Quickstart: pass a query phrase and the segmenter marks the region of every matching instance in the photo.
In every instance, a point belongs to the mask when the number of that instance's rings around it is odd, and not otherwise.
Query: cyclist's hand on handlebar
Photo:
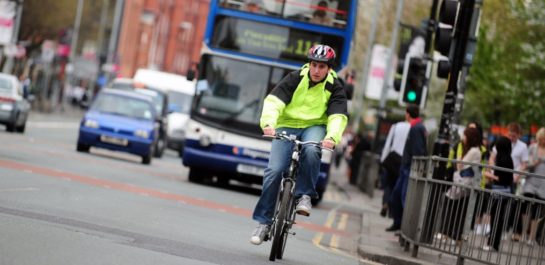
[[[266,126],[268,127],[263,128],[263,132],[265,136],[275,136],[276,132],[274,128],[270,126]]]
[[[330,138],[328,138],[321,141],[321,146],[328,149],[334,149],[335,147],[335,142]]]

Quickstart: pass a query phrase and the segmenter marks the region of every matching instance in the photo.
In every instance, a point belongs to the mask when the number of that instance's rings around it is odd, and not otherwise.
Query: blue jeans
[[[410,172],[410,165],[402,165],[400,169],[400,174],[394,187],[391,193],[390,206],[391,213],[394,221],[394,226],[401,227],[402,218],[403,210],[405,206],[405,202]]]
[[[253,213],[253,219],[262,224],[271,224],[277,197],[283,173],[288,169],[291,158],[291,154],[293,147],[291,142],[275,139],[272,143],[268,166],[265,170],[263,182],[262,193],[257,203]],[[300,156],[295,197],[299,197],[306,194],[312,198],[317,198],[318,194],[315,190],[315,185],[317,181],[319,174],[321,159],[321,149],[315,146],[309,145],[303,147]],[[279,128],[275,130],[278,132],[284,131],[288,134],[294,134],[302,141],[314,141],[319,142],[325,137],[326,131],[326,127],[321,125],[301,129],[291,128]]]

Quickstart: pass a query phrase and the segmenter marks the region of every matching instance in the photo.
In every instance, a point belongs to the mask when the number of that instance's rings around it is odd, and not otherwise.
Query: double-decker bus
[[[183,164],[189,168],[189,180],[195,182],[213,178],[224,184],[231,179],[249,183],[261,184],[264,170],[267,165],[271,141],[263,138],[259,123],[264,98],[286,74],[301,67],[307,60],[307,52],[311,46],[317,43],[329,45],[337,51],[337,70],[341,70],[347,64],[356,17],[357,0],[212,0],[196,84],[196,93],[192,104],[190,117],[186,129],[186,140],[183,155]],[[327,185],[331,156],[330,152],[323,152],[320,176],[316,189],[321,199]]]

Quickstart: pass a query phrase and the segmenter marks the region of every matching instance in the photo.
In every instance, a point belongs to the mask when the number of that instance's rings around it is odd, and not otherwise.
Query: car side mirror
[[[192,81],[195,77],[195,71],[191,69],[189,69],[187,73],[186,78],[188,81]]]

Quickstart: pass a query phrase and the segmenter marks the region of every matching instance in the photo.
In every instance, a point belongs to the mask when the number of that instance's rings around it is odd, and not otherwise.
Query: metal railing
[[[545,178],[545,176],[456,160],[449,161],[469,165],[476,171],[474,185],[463,185],[451,182],[432,179],[434,170],[439,162],[448,162],[449,160],[438,157],[419,157],[413,159],[401,229],[400,241],[407,252],[413,244],[412,256],[417,257],[419,246],[456,256],[458,264],[463,264],[465,259],[476,261],[485,264],[545,264],[545,201],[515,195],[497,190],[483,189],[477,184],[482,176],[483,170],[491,169],[497,171],[505,171],[527,177]],[[478,231],[476,223],[479,219],[483,228],[484,232]]]

